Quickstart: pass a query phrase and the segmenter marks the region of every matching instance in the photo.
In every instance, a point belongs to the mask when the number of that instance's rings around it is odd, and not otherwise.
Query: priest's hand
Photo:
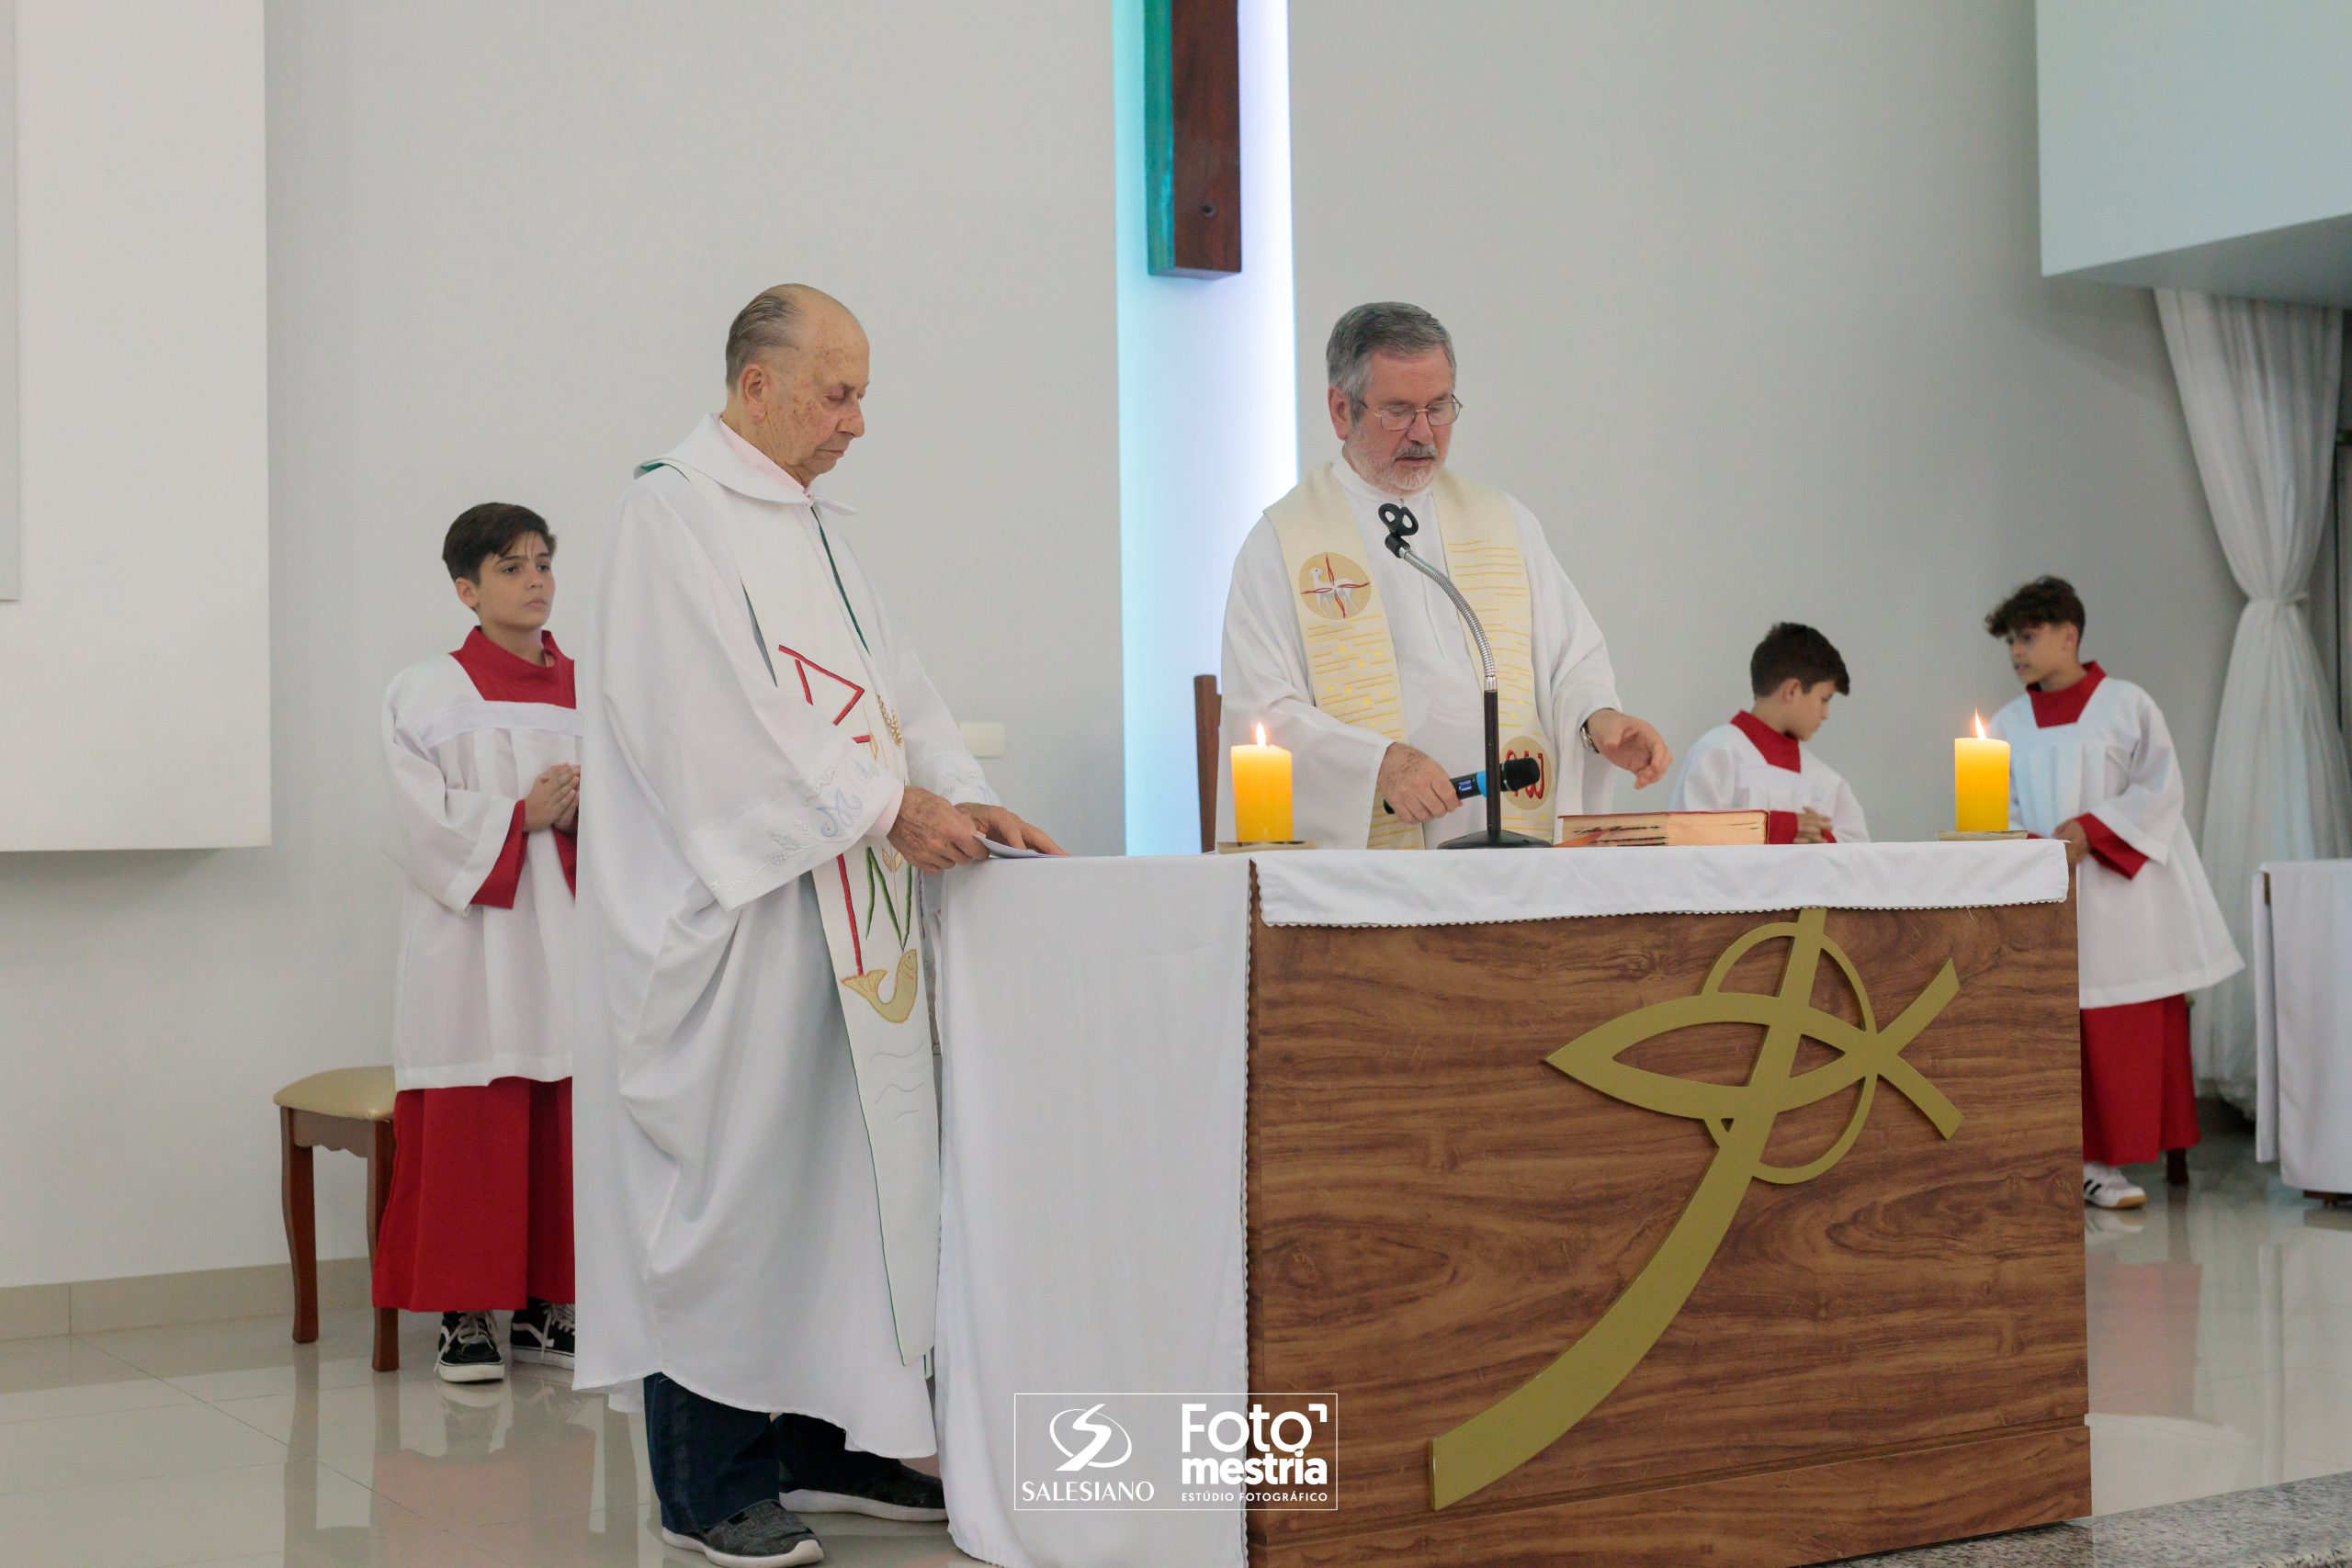
[[[1800,810],[1795,842],[1802,844],[1815,844],[1829,841],[1828,835],[1832,829],[1831,819],[1819,811],[1807,807]]]
[[[986,859],[987,852],[971,818],[941,796],[910,784],[904,789],[897,819],[888,835],[888,842],[922,871],[941,873],[955,865]]]
[[[1586,722],[1585,730],[1597,752],[1609,761],[1634,775],[1636,788],[1643,788],[1663,777],[1672,764],[1673,753],[1655,726],[1614,709],[1606,708],[1596,711]]]
[[[2078,866],[2088,853],[2089,842],[2086,830],[2078,819],[2071,819],[2059,826],[2052,836],[2065,843],[2069,869]]]
[[[1064,855],[1068,852],[1042,830],[1001,806],[964,803],[957,807],[974,823],[985,837],[1012,848],[1036,851],[1047,855]]]
[[[1447,815],[1462,803],[1450,778],[1434,760],[1417,749],[1399,741],[1389,745],[1380,765],[1377,781],[1377,794],[1405,823],[1419,824]]]
[[[579,770],[575,765],[558,763],[547,768],[535,779],[524,803],[524,826],[526,832],[541,830],[554,826],[577,809]]]

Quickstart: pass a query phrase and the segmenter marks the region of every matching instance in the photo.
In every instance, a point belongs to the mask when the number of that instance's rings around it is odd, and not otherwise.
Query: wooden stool
[[[283,1206],[295,1288],[294,1342],[311,1343],[319,1337],[319,1318],[312,1150],[318,1147],[344,1150],[366,1159],[368,1168],[368,1246],[371,1267],[392,1175],[394,1075],[390,1066],[324,1071],[289,1084],[273,1098],[280,1110]],[[399,1370],[398,1309],[377,1308],[371,1366],[379,1372]]]

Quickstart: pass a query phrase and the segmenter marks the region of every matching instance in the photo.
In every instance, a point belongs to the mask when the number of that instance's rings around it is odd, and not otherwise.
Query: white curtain
[[[2242,953],[2251,952],[2249,890],[2254,871],[2265,861],[2339,857],[2352,848],[2352,785],[2306,609],[2307,591],[2328,510],[2343,355],[2343,312],[2321,307],[2253,301],[2158,289],[2157,304],[2203,488],[2233,575],[2248,599],[2236,631],[2216,728],[2200,848],[2220,904]],[[2200,998],[2192,1016],[2197,1076],[2244,1109],[2255,1103],[2255,1021],[2250,974],[2240,974]]]

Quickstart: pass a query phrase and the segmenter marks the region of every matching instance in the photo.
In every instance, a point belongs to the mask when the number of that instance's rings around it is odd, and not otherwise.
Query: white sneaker
[[[2138,1209],[2145,1205],[2146,1191],[2132,1182],[2116,1167],[2086,1160],[2084,1164],[2084,1201],[2092,1207],[2109,1210]]]

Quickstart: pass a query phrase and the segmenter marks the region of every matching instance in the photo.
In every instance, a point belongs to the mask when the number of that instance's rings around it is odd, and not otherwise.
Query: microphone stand
[[[1499,752],[1498,684],[1495,660],[1484,627],[1468,602],[1446,574],[1427,564],[1406,542],[1420,526],[1411,511],[1398,503],[1384,503],[1377,513],[1387,531],[1386,547],[1392,554],[1432,581],[1444,592],[1469,631],[1481,660],[1483,693],[1487,820],[1485,830],[1459,836],[1438,846],[1445,850],[1488,848],[1550,848],[1544,840],[1502,829],[1503,776]]]

